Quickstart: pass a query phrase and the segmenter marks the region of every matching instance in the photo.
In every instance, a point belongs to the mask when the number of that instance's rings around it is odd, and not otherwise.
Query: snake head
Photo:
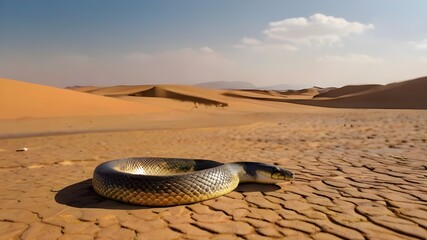
[[[282,181],[291,181],[294,177],[294,173],[286,169],[275,166],[275,165],[256,162],[244,162],[240,163],[243,167],[244,171],[239,177],[241,182],[246,182],[269,183],[276,183]]]
[[[287,180],[289,181],[293,179],[294,177],[294,173],[286,169],[280,168],[274,165],[271,171],[271,177],[272,179],[281,180]]]

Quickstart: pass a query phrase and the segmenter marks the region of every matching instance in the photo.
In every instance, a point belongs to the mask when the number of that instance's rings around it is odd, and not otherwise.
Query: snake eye
[[[275,179],[279,179],[282,174],[281,175],[281,171],[280,168],[276,167],[272,170],[271,178]]]

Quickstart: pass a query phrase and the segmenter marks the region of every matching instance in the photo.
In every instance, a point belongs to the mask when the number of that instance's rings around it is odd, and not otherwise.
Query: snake
[[[150,157],[131,157],[112,160],[102,163],[96,167],[93,174],[92,185],[96,193],[103,197],[135,205],[152,206],[169,206],[190,204],[218,197],[231,192],[241,183],[252,183],[275,184],[281,181],[291,181],[295,174],[289,170],[270,164],[258,162],[241,162],[223,163],[211,160],[199,159]]]

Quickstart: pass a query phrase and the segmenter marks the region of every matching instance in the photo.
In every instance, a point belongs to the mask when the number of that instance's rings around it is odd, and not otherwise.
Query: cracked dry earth
[[[0,140],[0,191],[0,239],[258,239],[388,239],[427,239],[427,111],[398,111],[354,110],[324,114],[282,114],[266,122],[243,126],[215,128],[98,133],[25,138]],[[158,156],[212,159],[224,162],[243,160],[259,161],[277,164],[295,172],[297,177],[293,182],[276,185],[244,185],[228,195],[196,204],[163,208],[146,208],[119,203],[101,198],[92,191],[90,179],[94,168],[103,161],[126,156]],[[21,147],[29,147],[28,152],[14,152]]]

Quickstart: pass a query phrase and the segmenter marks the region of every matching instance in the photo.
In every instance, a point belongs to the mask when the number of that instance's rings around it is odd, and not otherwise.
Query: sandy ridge
[[[367,108],[390,109],[427,109],[427,96],[426,92],[427,86],[427,77],[415,79],[402,82],[389,84],[384,86],[373,87],[361,92],[357,92],[332,99],[310,100],[290,100],[289,102],[316,106],[340,108]]]
[[[136,103],[100,96],[64,89],[55,88],[31,83],[27,83],[8,79],[0,78],[0,109],[3,109],[0,113],[0,119],[9,119],[43,117],[56,117],[94,115],[106,115],[138,113],[151,113],[164,111],[162,108],[141,103]]]

